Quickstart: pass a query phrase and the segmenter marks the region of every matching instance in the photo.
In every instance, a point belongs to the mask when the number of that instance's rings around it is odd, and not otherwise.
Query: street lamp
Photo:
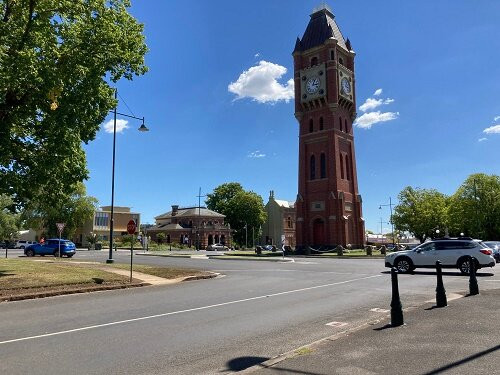
[[[146,132],[150,130],[145,126],[144,117],[141,118],[117,112],[117,103],[113,111],[114,115],[113,138],[112,168],[112,176],[111,199],[111,204],[110,227],[109,250],[109,257],[106,261],[106,263],[114,263],[112,251],[113,245],[114,216],[114,188],[115,166],[115,161],[116,139],[116,131],[117,115],[119,115],[138,120],[142,120],[142,125],[137,129],[142,132]],[[117,87],[115,88],[115,92],[114,97],[117,102],[118,99]]]
[[[394,246],[395,244],[394,232],[393,217],[392,206],[393,206],[391,197],[389,197],[389,204],[381,204],[379,205],[379,209],[382,209],[382,207],[387,207],[387,205],[390,209],[390,220],[392,231],[392,241]]]

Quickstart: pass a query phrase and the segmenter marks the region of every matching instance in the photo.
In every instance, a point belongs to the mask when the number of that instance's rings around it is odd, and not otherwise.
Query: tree
[[[393,221],[396,229],[402,231],[408,231],[423,243],[428,238],[434,236],[436,229],[445,230],[447,222],[447,197],[443,194],[433,189],[421,189],[408,186],[401,191],[398,196],[399,203],[395,208],[393,216]]]
[[[487,240],[500,240],[500,176],[494,175],[480,174],[471,174],[450,198],[448,213],[449,219],[450,232],[455,235],[462,233],[466,235]]]
[[[92,219],[98,203],[97,199],[86,195],[86,190],[84,184],[80,182],[73,186],[73,192],[62,199],[55,204],[47,205],[45,201],[30,201],[21,215],[27,226],[32,228],[43,229],[48,236],[58,236],[58,231],[56,225],[58,221],[66,224],[63,233],[63,237],[71,238],[74,234],[77,228],[81,227],[87,222]]]
[[[226,217],[225,221],[230,224],[231,228],[235,230],[234,235],[234,241],[240,244],[245,244],[246,232],[251,239],[253,227],[256,231],[263,225],[266,219],[266,214],[262,197],[252,191],[245,191],[241,184],[232,182],[220,185],[216,188],[212,194],[207,194],[207,198],[206,203],[208,208],[217,212],[224,214]]]
[[[44,200],[47,206],[72,193],[76,182],[80,182],[88,177],[85,155],[81,145],[94,139],[100,125],[109,111],[116,105],[113,89],[108,81],[114,83],[123,77],[130,80],[135,75],[144,74],[147,69],[144,63],[144,56],[147,50],[142,33],[143,27],[126,11],[130,6],[130,0],[75,0],[0,0],[0,191],[11,196],[19,206],[30,200]]]
[[[0,241],[7,240],[12,240],[16,238],[19,230],[19,215],[13,212],[13,200],[9,197],[5,195],[0,195]]]

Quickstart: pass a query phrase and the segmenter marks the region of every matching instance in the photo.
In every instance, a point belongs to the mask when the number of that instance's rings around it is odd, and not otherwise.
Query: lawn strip
[[[194,269],[177,268],[167,267],[162,267],[143,265],[133,265],[133,271],[139,272],[167,279],[173,279],[190,276],[203,278],[201,277],[212,275],[211,273]],[[130,265],[126,264],[113,264],[112,267],[126,270],[130,270]]]

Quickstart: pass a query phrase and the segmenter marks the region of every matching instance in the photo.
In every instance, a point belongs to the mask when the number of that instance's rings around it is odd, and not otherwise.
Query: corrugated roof
[[[310,15],[311,18],[302,38],[301,40],[297,38],[294,51],[303,51],[322,45],[325,41],[331,37],[337,39],[338,45],[348,51],[350,49],[346,46],[346,42],[339,28],[334,19],[335,18],[333,14],[330,10],[323,8]]]
[[[193,217],[197,216],[204,217],[209,217],[224,218],[225,215],[216,212],[203,207],[199,209],[196,207],[190,207],[188,208],[179,208],[175,217]],[[172,217],[172,211],[169,211],[154,218],[157,219],[166,219]]]

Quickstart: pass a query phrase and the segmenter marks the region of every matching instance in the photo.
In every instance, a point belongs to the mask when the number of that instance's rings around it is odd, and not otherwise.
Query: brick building
[[[298,249],[310,246],[362,245],[364,241],[364,220],[362,216],[362,201],[358,189],[354,143],[353,122],[356,116],[356,104],[354,62],[355,54],[349,40],[344,38],[330,9],[324,6],[311,13],[309,23],[301,39],[297,38],[294,51],[295,115],[299,123],[299,157],[298,194],[296,203],[297,217],[296,236]]]
[[[296,217],[295,202],[275,199],[274,194],[274,190],[270,192],[269,200],[265,207],[267,215],[266,221],[262,229],[263,243],[279,246],[283,245],[281,236],[284,235],[285,237],[284,245],[291,246],[293,249],[296,245],[295,235],[296,225]]]
[[[209,245],[217,243],[222,243],[229,247],[231,246],[231,228],[223,222],[226,216],[203,207],[193,207],[181,208],[177,205],[172,205],[172,210],[155,217],[156,224],[146,230],[153,241],[157,241],[159,233],[165,233],[165,242],[170,243],[177,243],[195,247],[200,249],[204,249]]]

